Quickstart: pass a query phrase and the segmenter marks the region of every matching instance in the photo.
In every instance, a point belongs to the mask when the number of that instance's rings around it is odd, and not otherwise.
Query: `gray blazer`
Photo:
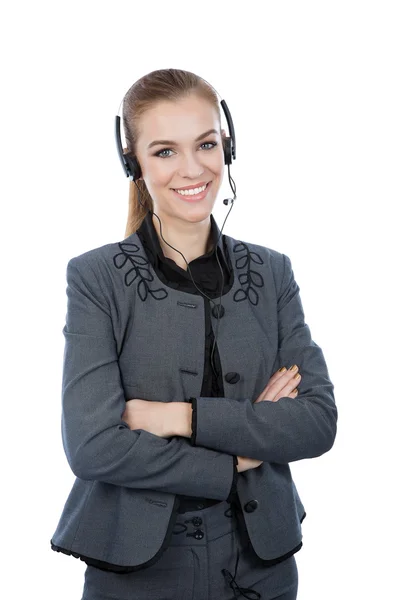
[[[218,345],[224,381],[224,397],[200,397],[204,366],[205,298],[170,288],[157,277],[136,232],[120,242],[110,243],[69,259],[66,272],[68,305],[64,333],[65,341],[62,386],[62,441],[67,459],[76,478],[51,541],[51,548],[121,573],[142,569],[156,562],[172,536],[180,494],[226,500],[232,484],[232,456],[244,456],[264,461],[259,467],[238,474],[237,491],[253,550],[265,561],[286,555],[302,544],[301,522],[306,513],[291,475],[289,462],[320,456],[332,448],[337,431],[337,411],[332,384],[321,348],[312,340],[289,257],[275,250],[222,235],[218,243],[225,243],[234,272],[233,287],[221,297],[224,310],[218,326]],[[162,438],[144,430],[133,430],[121,419],[126,400],[134,397],[163,402],[196,400],[196,444],[183,437]],[[254,403],[275,370],[296,363],[302,375],[298,397]],[[216,319],[212,317],[215,332]]]

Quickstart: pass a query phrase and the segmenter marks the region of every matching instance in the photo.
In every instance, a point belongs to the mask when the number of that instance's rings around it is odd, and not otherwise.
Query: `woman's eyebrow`
[[[170,140],[155,140],[148,145],[147,148],[148,149],[156,145],[162,145],[166,144],[175,145],[178,143]],[[211,129],[197,137],[195,141],[198,141],[202,139],[212,133],[214,133],[218,134],[218,131],[215,129]]]

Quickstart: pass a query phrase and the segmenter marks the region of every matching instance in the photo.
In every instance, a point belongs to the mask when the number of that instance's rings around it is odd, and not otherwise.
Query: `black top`
[[[221,291],[221,273],[214,250],[218,241],[217,250],[220,263],[224,274],[224,286],[222,291],[223,295],[232,287],[234,275],[223,234],[219,239],[220,231],[214,217],[210,213],[211,228],[212,250],[189,262],[190,269],[195,282],[202,292],[219,303],[219,298]],[[194,284],[188,270],[183,269],[172,260],[164,255],[152,218],[152,214],[149,210],[137,232],[147,256],[160,280],[169,287],[189,293],[201,295]],[[221,368],[217,343],[214,349],[214,365],[218,377],[215,377],[211,364],[211,352],[214,340],[211,318],[215,318],[215,311],[212,315],[209,299],[205,298],[205,352],[204,373],[200,397],[224,397],[224,393]],[[218,500],[189,496],[180,495],[180,512],[187,510],[195,510],[197,504],[207,506],[218,503]],[[233,480],[231,490],[227,502],[238,502],[236,489],[236,485],[238,473],[236,467],[236,457],[233,457]],[[191,443],[195,445],[196,435],[196,417],[194,409],[193,414]]]

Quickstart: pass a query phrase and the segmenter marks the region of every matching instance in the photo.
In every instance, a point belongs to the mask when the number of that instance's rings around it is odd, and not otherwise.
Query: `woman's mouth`
[[[177,196],[181,199],[188,202],[193,202],[200,201],[204,199],[208,193],[209,187],[212,182],[208,182],[205,188],[201,191],[195,194],[194,194],[192,190],[187,190],[182,193],[175,190],[171,188],[175,195],[176,196]]]

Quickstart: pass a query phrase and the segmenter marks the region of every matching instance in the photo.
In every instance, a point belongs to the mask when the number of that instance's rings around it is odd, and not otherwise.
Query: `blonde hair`
[[[127,146],[123,153],[130,152],[135,155],[138,136],[138,126],[141,116],[157,102],[168,100],[172,101],[181,99],[193,93],[206,100],[216,109],[221,127],[221,122],[218,97],[214,89],[202,78],[191,72],[178,69],[162,69],[148,73],[133,84],[125,95],[123,102],[122,118]],[[128,215],[125,233],[126,238],[139,228],[149,209],[154,210],[153,202],[143,178],[134,182],[129,180],[129,188]],[[141,201],[144,207],[139,203],[137,184],[139,188]]]

